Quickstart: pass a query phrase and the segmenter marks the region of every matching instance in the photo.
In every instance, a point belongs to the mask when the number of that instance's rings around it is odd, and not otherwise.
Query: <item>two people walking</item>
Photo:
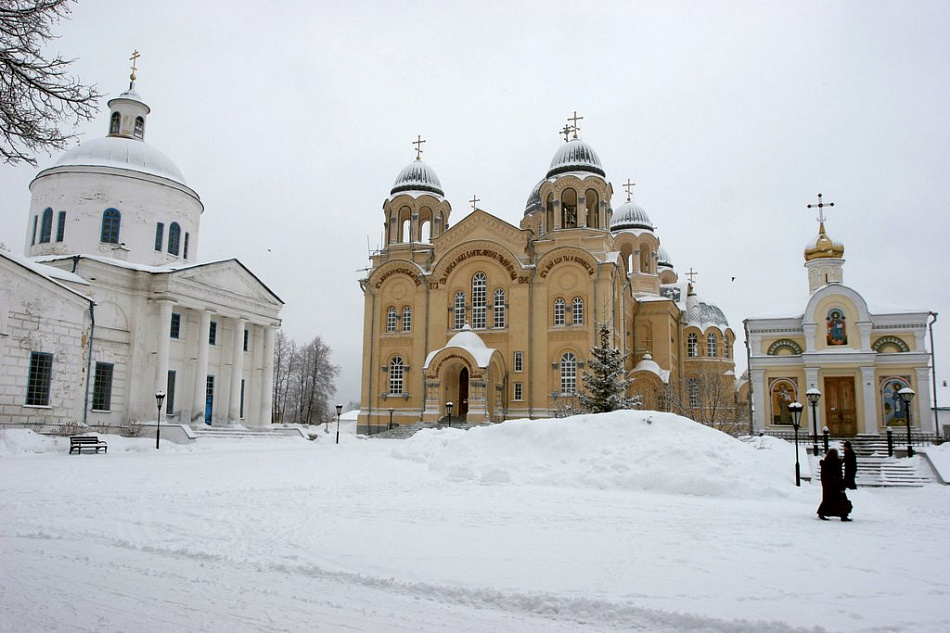
[[[827,520],[830,516],[840,517],[841,521],[852,521],[849,517],[853,507],[845,492],[845,489],[856,489],[855,477],[857,468],[856,458],[850,442],[846,441],[844,445],[844,458],[839,457],[837,449],[833,448],[829,449],[825,457],[821,462],[822,501],[817,511],[820,520]],[[842,460],[844,464],[844,476],[842,476]]]

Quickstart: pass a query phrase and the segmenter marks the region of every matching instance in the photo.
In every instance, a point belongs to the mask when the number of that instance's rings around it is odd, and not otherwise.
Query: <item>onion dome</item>
[[[550,178],[557,175],[572,172],[586,172],[605,177],[605,173],[603,169],[599,158],[592,148],[581,140],[574,138],[560,147],[551,162],[546,178]]]
[[[843,257],[844,253],[844,247],[842,243],[831,239],[825,231],[824,222],[820,222],[819,235],[805,247],[804,254],[806,262],[818,259],[839,259]]]
[[[424,162],[420,160],[416,160],[404,167],[397,177],[391,190],[391,196],[403,192],[427,192],[436,194],[444,197],[444,192],[439,179],[434,170]]]
[[[105,167],[124,169],[160,177],[185,185],[187,184],[181,172],[175,164],[160,151],[140,140],[117,136],[111,136],[103,138],[91,139],[68,151],[56,161],[54,167],[72,166]]]
[[[723,331],[729,327],[728,321],[721,309],[714,305],[703,302],[688,300],[687,319],[687,325],[696,326],[703,332],[710,326],[714,326]],[[695,298],[695,293],[688,298],[692,299]]]
[[[535,186],[531,192],[526,203],[524,215],[527,216],[535,212],[540,211],[543,209],[540,193],[540,189],[545,180],[540,180]]]
[[[625,229],[644,229],[652,232],[654,227],[650,219],[644,209],[632,201],[628,201],[619,207],[613,215],[610,227],[611,231],[617,231]]]
[[[657,257],[657,263],[658,267],[662,268],[666,268],[673,269],[674,267],[671,259],[668,253],[664,247],[660,246],[658,250]]]

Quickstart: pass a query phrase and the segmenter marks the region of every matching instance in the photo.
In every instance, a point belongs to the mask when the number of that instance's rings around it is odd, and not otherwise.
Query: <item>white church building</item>
[[[0,425],[52,427],[82,422],[91,427],[121,429],[131,424],[154,423],[158,414],[155,393],[164,391],[163,421],[185,425],[267,425],[271,422],[274,339],[283,302],[237,259],[197,263],[202,202],[172,161],[144,140],[150,109],[135,90],[133,73],[130,89],[109,101],[108,136],[85,142],[61,156],[52,167],[40,171],[30,185],[31,201],[23,256],[0,250]]]

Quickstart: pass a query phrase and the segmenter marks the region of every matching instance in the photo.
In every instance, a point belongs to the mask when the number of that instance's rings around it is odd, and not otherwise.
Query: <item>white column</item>
[[[159,326],[155,329],[158,333],[156,368],[153,393],[161,391],[165,392],[167,388],[168,371],[169,363],[170,329],[173,302],[166,300],[158,300],[159,308]]]
[[[205,413],[207,380],[208,370],[210,324],[212,312],[208,310],[202,310],[200,314],[200,323],[197,344],[197,355],[195,367],[193,399],[191,417],[191,424],[203,424]]]
[[[861,345],[861,350],[867,352],[871,350],[871,333],[873,324],[869,321],[858,322],[857,325],[860,335]]]
[[[264,332],[261,395],[260,400],[261,404],[258,419],[258,426],[269,426],[272,421],[273,395],[274,355],[275,338],[276,328],[265,324],[262,328]]]
[[[242,318],[233,318],[232,322],[233,334],[232,357],[232,364],[228,411],[228,425],[240,421],[241,383],[243,372],[243,338],[246,320]]]
[[[765,427],[765,417],[769,395],[766,390],[764,378],[766,370],[754,369],[749,372],[750,379],[752,383],[752,394],[754,410],[753,422],[754,426],[754,431],[763,431]]]
[[[916,377],[916,396],[918,415],[917,421],[922,432],[935,432],[936,429],[932,406],[932,396],[929,367],[915,367]]]
[[[863,429],[858,430],[860,433],[871,434],[878,434],[880,427],[880,419],[876,397],[877,390],[875,382],[875,368],[873,367],[861,367],[861,386],[864,411]]]
[[[803,323],[802,326],[806,341],[806,352],[812,352],[816,351],[816,343],[817,323]]]

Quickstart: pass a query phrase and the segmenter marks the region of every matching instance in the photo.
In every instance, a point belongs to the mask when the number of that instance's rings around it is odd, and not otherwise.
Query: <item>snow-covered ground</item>
[[[775,632],[794,631],[950,631],[950,487],[934,485],[912,490],[860,489],[852,493],[854,523],[818,521],[819,485],[794,486],[794,448],[770,437],[741,442],[667,413],[622,412],[559,420],[515,421],[465,432],[453,429],[423,431],[409,440],[361,439],[347,425],[337,446],[333,427],[313,443],[300,439],[200,441],[188,446],[108,436],[109,454],[67,456],[68,440],[10,430],[0,436],[0,631],[64,631],[264,631],[485,632],[676,631]],[[947,445],[931,451],[938,461],[949,456]]]

